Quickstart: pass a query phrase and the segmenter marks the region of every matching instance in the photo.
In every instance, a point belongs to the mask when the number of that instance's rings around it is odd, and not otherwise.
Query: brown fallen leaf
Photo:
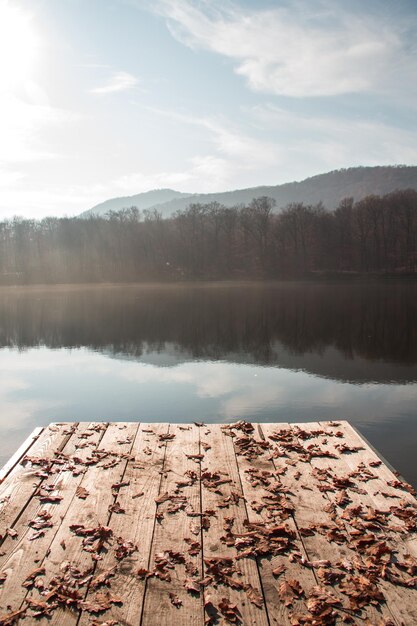
[[[29,526],[35,530],[39,530],[52,527],[53,523],[51,522],[52,514],[45,510],[41,510],[43,511],[38,512],[35,518],[29,522]]]
[[[35,618],[39,617],[50,616],[53,611],[58,607],[58,603],[48,603],[44,601],[38,600],[32,597],[26,599],[27,604],[32,611]]]
[[[102,585],[109,585],[109,579],[115,575],[115,573],[116,565],[111,568],[106,570],[92,579],[91,584],[91,588],[95,589]]]
[[[250,601],[251,602],[260,608],[262,608],[263,604],[263,597],[258,589],[254,588],[252,585],[248,584],[244,585],[244,589]]]
[[[200,584],[195,580],[190,578],[186,578],[184,581],[184,586],[188,592],[192,593],[196,593],[199,594],[200,592]]]
[[[171,498],[170,494],[168,492],[164,492],[166,493],[162,494],[156,498],[155,499],[155,503],[157,504],[161,504],[168,500],[172,499]]]
[[[285,571],[286,569],[284,565],[282,564],[272,570],[272,574],[277,577],[281,576]]]
[[[204,459],[204,454],[188,454],[184,455],[190,460],[193,460],[197,462],[201,462],[202,459]]]
[[[117,546],[115,550],[115,555],[118,560],[121,560],[131,555],[132,553],[137,551],[137,546],[132,543],[134,542],[129,541],[125,541],[121,536],[116,539]]]
[[[112,505],[110,505],[108,509],[110,513],[111,512],[118,514],[123,514],[125,513],[125,509],[123,507],[119,506],[121,505],[117,502]]]
[[[46,533],[42,530],[38,530],[29,537],[28,538],[29,541],[33,541],[44,536],[45,534]]]
[[[278,587],[278,591],[280,598],[286,607],[292,606],[294,599],[295,595],[293,590],[287,580],[283,580]]]
[[[43,567],[39,567],[32,571],[27,577],[22,584],[23,587],[25,587],[29,589],[33,587],[35,582],[35,580],[38,576],[42,576],[45,575],[45,568]]]
[[[178,608],[180,608],[181,607],[183,603],[181,599],[175,594],[171,592],[170,591],[169,596],[172,605]]]
[[[123,604],[122,598],[113,594],[108,591],[106,592],[102,592],[96,593],[92,600],[82,601],[78,602],[78,607],[90,613],[99,613],[110,609],[112,604]]]
[[[163,433],[158,435],[159,441],[169,441],[175,438],[177,436],[173,433]]]
[[[108,527],[100,525],[96,527],[87,528],[83,525],[77,524],[70,525],[70,530],[79,536],[83,537],[82,545],[84,550],[93,554],[97,556],[106,543],[109,543],[113,533],[112,529]]]
[[[81,499],[85,499],[88,497],[89,493],[84,487],[80,486],[78,486],[76,492],[76,496]]]
[[[12,626],[22,617],[26,614],[26,609],[18,609],[20,610],[13,611],[0,617],[0,626]]]
[[[195,556],[199,554],[201,550],[201,546],[200,542],[193,540],[189,538],[185,538],[184,541],[190,546],[188,550],[188,552],[191,556]]]
[[[222,614],[228,622],[233,623],[238,623],[240,620],[241,614],[236,604],[232,604],[227,598],[222,598],[219,604],[219,608]]]
[[[63,497],[59,495],[53,495],[44,490],[40,490],[40,491],[37,495],[41,503],[49,503],[56,504],[62,501]]]

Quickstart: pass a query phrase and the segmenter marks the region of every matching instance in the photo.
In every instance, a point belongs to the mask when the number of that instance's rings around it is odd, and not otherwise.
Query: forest
[[[226,207],[218,203],[194,204],[164,220],[158,211],[140,211],[135,207],[110,212],[104,217],[49,217],[38,221],[18,217],[0,222],[0,284],[11,284],[114,282],[243,279],[290,279],[331,275],[374,274],[412,275],[417,273],[417,191],[408,189],[381,196],[369,195],[355,203],[352,198],[344,198],[334,210],[328,211],[320,204],[292,203],[277,212],[273,198],[259,197],[246,206]]]

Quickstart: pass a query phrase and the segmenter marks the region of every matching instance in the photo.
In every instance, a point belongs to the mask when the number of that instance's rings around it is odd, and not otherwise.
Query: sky
[[[17,215],[33,218],[77,214],[108,198],[167,187],[186,192],[209,192],[289,182],[331,170],[360,165],[417,164],[417,4],[415,0],[181,0],[0,0],[0,219]]]

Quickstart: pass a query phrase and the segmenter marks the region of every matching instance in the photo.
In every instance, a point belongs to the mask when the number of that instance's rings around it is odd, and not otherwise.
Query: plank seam
[[[205,577],[204,548],[204,536],[203,525],[201,522],[200,527],[201,555],[201,569],[202,579],[206,578]],[[202,473],[202,463],[198,463],[199,471],[199,483],[200,505],[200,520],[202,521],[203,506],[202,505],[203,500],[202,485],[201,477]],[[206,592],[206,588],[207,587],[203,586],[201,595],[202,597],[202,616],[203,614],[202,622],[204,625],[205,621],[205,612]],[[199,454],[202,455],[201,438],[201,428],[198,428],[199,444]]]
[[[154,517],[154,522],[150,544],[149,552],[148,556],[147,569],[149,570],[151,562],[151,558],[156,526],[157,521],[156,514]],[[158,495],[160,494],[163,478],[163,474],[165,469],[165,465],[168,445],[168,441],[165,441],[165,447],[163,459],[161,466],[160,480],[159,482]],[[143,595],[139,626],[141,626],[143,621],[146,596],[147,591],[148,587],[148,579],[145,579],[145,583]],[[169,434],[170,428],[172,425],[168,424],[167,434]]]
[[[269,616],[267,601],[266,596],[264,589],[260,567],[260,560],[257,555],[254,560],[256,564],[261,592],[262,594],[265,612],[267,621],[270,626],[271,622]],[[241,491],[243,498],[243,504],[246,516],[246,519],[249,523],[249,518],[247,506],[246,499],[244,495],[244,490],[240,470],[238,459],[236,452],[234,437],[231,437],[233,447],[237,470],[238,477]],[[221,428],[222,436],[224,437],[226,436]]]

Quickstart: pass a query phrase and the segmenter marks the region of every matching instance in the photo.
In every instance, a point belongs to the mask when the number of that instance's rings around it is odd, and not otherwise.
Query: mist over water
[[[380,282],[348,284],[278,283],[205,284],[6,288],[0,289],[0,458],[5,460],[34,427],[52,421],[136,420],[147,421],[231,421],[241,418],[257,421],[295,422],[337,418],[350,420],[407,479],[417,484],[414,450],[417,432],[417,283]]]

